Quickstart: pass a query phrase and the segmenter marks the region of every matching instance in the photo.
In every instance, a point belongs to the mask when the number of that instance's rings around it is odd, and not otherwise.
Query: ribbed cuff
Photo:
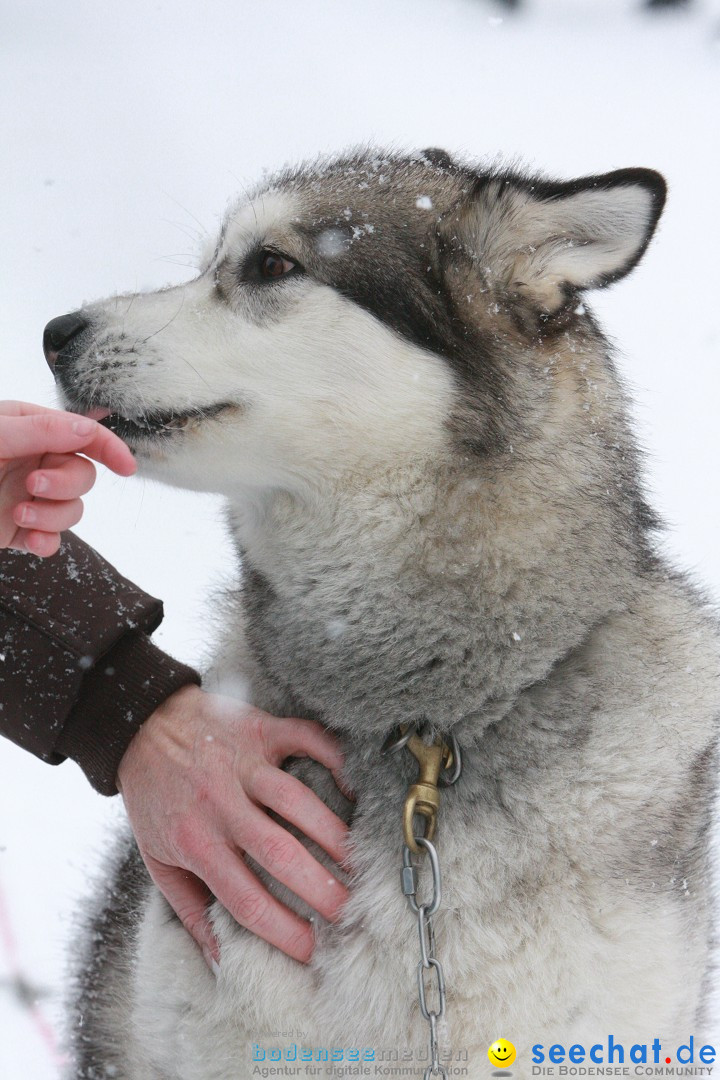
[[[143,632],[134,632],[125,636],[89,670],[55,747],[58,752],[78,763],[95,789],[103,795],[117,795],[116,775],[120,762],[133,736],[161,703],[182,686],[192,683],[200,685],[200,676],[191,668],[175,660],[155,646]]]

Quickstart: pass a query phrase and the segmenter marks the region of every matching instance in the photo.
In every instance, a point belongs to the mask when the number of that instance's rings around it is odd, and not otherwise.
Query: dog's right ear
[[[434,147],[430,147],[423,150],[420,155],[421,158],[438,168],[447,169],[451,169],[456,166],[448,152],[443,149]]]
[[[510,174],[481,177],[460,208],[446,218],[443,226],[454,230],[453,240],[468,253],[488,283],[525,297],[544,314],[554,313],[578,290],[605,286],[627,274],[639,261],[651,238],[665,202],[666,186],[661,175],[651,170],[634,168],[568,182],[554,182],[528,179]]]

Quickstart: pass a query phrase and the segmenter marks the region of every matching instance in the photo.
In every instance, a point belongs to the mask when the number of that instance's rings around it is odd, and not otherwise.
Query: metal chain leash
[[[418,883],[418,869],[411,863],[412,855],[409,845],[403,844],[402,890],[411,909],[417,916],[420,945],[420,960],[417,966],[418,994],[421,1014],[430,1026],[429,1041],[431,1061],[425,1070],[423,1080],[436,1076],[448,1078],[447,1070],[439,1061],[437,1025],[444,1015],[446,998],[444,974],[442,965],[435,955],[435,938],[432,919],[441,904],[441,875],[437,851],[432,842],[423,837],[416,837],[416,841],[428,854],[432,871],[433,893],[429,903],[418,904],[416,898]],[[428,1008],[425,980],[427,972],[434,973],[436,1008]]]
[[[424,1071],[423,1080],[433,1077],[448,1079],[448,1072],[439,1059],[437,1025],[445,1015],[446,993],[443,967],[435,955],[436,944],[432,919],[439,909],[442,898],[441,872],[437,851],[430,838],[434,835],[440,800],[439,785],[447,786],[455,783],[461,774],[462,764],[459,747],[455,736],[451,735],[449,745],[438,736],[432,745],[424,743],[412,725],[400,729],[400,734],[387,740],[382,749],[382,753],[395,752],[406,746],[421,766],[418,780],[409,789],[404,808],[401,885],[410,908],[417,917],[420,948],[420,959],[417,966],[417,981],[420,1012],[429,1025],[430,1063]],[[421,904],[417,901],[418,869],[412,862],[413,852],[421,857],[424,851],[428,854],[432,877],[432,895],[430,900]],[[416,813],[425,818],[425,836],[414,835],[413,818]],[[429,1008],[426,978],[431,978],[435,987],[434,1008]]]

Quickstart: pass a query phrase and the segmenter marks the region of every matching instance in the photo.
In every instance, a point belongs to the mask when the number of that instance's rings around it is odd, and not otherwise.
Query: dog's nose
[[[75,312],[52,319],[46,326],[43,335],[43,349],[48,365],[54,370],[59,352],[75,337],[88,327],[88,323],[79,312]]]

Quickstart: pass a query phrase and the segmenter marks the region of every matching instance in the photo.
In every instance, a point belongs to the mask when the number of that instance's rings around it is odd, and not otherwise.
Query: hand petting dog
[[[272,896],[243,860],[244,852],[331,922],[336,920],[349,894],[345,886],[312,856],[308,849],[264,811],[274,811],[320,845],[339,865],[345,857],[344,844],[349,829],[314,792],[280,767],[289,756],[310,757],[329,768],[342,790],[341,772],[343,761],[337,740],[312,720],[278,718],[228,698],[204,692],[195,686],[185,686],[169,698],[150,718],[131,742],[118,771],[118,783],[144,861],[154,881],[201,949],[208,965],[217,973],[219,950],[206,911],[213,894],[239,923],[296,960],[308,962],[314,947],[313,926]]]

